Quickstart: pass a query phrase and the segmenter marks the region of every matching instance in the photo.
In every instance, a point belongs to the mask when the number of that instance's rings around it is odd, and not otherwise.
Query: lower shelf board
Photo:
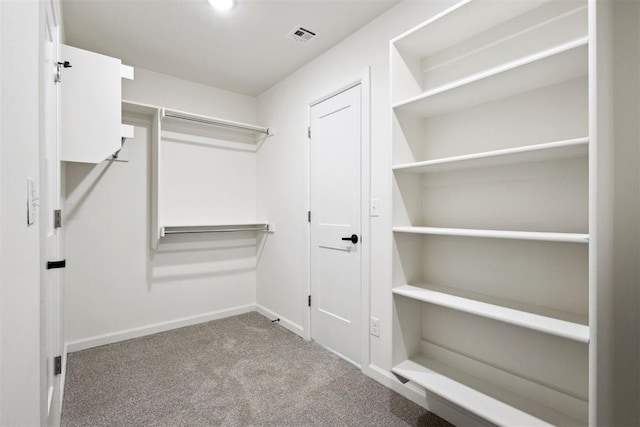
[[[589,327],[585,325],[515,309],[495,304],[480,301],[455,295],[444,291],[447,288],[430,285],[415,286],[405,285],[393,289],[394,294],[424,302],[441,306],[495,320],[553,335],[583,343],[589,343]]]
[[[402,362],[392,368],[392,372],[398,376],[414,383],[428,391],[440,396],[454,404],[497,425],[504,426],[571,426],[584,425],[585,423],[545,406],[519,396],[507,390],[497,387],[477,378],[421,355]]]
[[[401,233],[450,236],[506,239],[519,240],[527,240],[574,243],[588,243],[589,239],[589,234],[571,233],[545,232],[516,231],[506,230],[490,230],[472,229],[450,228],[434,227],[412,226],[396,226],[391,230]]]

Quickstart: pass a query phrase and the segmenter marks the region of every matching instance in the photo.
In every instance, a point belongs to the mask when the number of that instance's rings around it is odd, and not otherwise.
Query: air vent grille
[[[290,38],[300,43],[307,43],[313,39],[317,34],[301,26],[297,26],[288,34],[289,38]]]

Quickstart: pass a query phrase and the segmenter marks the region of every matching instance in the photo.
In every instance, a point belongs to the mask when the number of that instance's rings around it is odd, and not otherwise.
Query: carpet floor
[[[218,425],[241,426],[327,425],[336,426],[451,426],[447,422],[364,375],[354,367],[313,342],[308,342],[257,313],[241,315],[69,354],[68,358],[62,420],[62,426],[205,426]]]

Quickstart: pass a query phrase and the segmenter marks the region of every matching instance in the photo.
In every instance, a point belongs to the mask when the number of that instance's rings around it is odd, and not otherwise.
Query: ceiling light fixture
[[[232,9],[235,5],[235,0],[207,0],[210,5],[216,9],[221,10],[228,10]]]

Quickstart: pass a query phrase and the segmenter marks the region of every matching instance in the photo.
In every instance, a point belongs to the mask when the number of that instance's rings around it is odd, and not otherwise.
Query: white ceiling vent
[[[307,43],[315,37],[317,34],[301,26],[297,26],[287,35],[294,40],[301,43]]]

